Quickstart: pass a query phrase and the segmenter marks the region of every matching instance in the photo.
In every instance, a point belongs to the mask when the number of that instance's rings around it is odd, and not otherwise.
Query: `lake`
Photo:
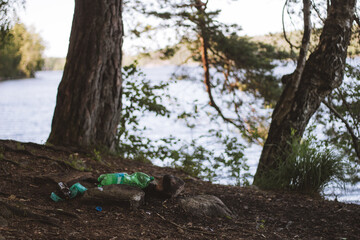
[[[0,139],[11,139],[24,142],[33,142],[41,144],[45,143],[50,132],[52,117],[56,101],[57,88],[62,76],[62,71],[43,71],[36,73],[36,77],[32,79],[11,80],[0,82]],[[184,121],[178,120],[176,114],[172,117],[168,118],[157,118],[151,115],[144,117],[141,124],[148,127],[144,134],[150,138],[156,139],[173,135],[189,143],[192,139],[196,139],[210,128],[221,128],[233,136],[238,136],[233,131],[220,122],[211,122],[208,117],[202,116],[195,121],[197,126],[194,130],[186,127]],[[180,105],[173,104],[170,100],[164,103],[172,108],[173,112],[178,113],[192,110],[192,104],[195,100],[199,105],[206,104],[208,100],[202,83],[198,81],[180,81],[170,84],[169,93],[179,99]],[[360,204],[360,185],[354,187],[349,187],[346,191],[335,188],[329,188],[325,191],[329,199],[333,199],[336,194],[338,201],[351,202]],[[166,81],[174,71],[174,67],[153,67],[142,69],[149,79],[155,82],[162,81]],[[245,155],[248,160],[250,168],[250,173],[254,174],[256,170],[257,164],[261,151],[261,146],[253,145],[245,148]],[[227,184],[232,184],[233,182],[225,177],[216,179],[216,183]],[[292,72],[292,67],[288,67],[281,69],[277,69],[276,74],[282,74]],[[168,164],[160,159],[153,162],[158,165],[164,165]]]

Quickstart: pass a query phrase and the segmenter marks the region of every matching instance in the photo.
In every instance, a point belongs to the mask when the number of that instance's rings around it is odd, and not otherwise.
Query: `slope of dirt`
[[[360,239],[360,206],[316,199],[296,194],[260,191],[255,189],[213,184],[189,177],[182,172],[169,168],[161,168],[148,164],[126,160],[110,156],[99,156],[93,153],[80,152],[30,143],[0,140],[0,239]],[[145,205],[136,210],[118,206],[102,206],[102,211],[96,211],[96,205],[82,203],[79,199],[56,203],[49,198],[51,192],[57,189],[57,181],[68,181],[75,177],[96,178],[102,173],[113,172],[131,172],[142,171],[158,178],[167,173],[182,178],[186,183],[184,191],[179,197],[207,194],[214,195],[221,199],[237,217],[231,218],[197,217],[186,214],[180,206],[177,199],[162,199],[147,197]],[[91,183],[79,181],[85,186],[91,187]]]

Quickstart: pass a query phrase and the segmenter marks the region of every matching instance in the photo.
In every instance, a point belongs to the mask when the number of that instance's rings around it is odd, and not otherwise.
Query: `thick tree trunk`
[[[70,43],[63,76],[58,91],[57,101],[52,124],[52,128],[48,142],[55,145],[82,147],[99,146],[113,149],[115,145],[115,137],[121,114],[121,94],[122,88],[121,67],[122,51],[121,53],[123,31],[122,16],[122,0],[75,0],[75,10],[70,39]]]
[[[283,154],[289,150],[289,142],[291,139],[292,128],[297,136],[302,136],[311,117],[318,108],[323,99],[335,88],[341,85],[343,78],[348,45],[350,40],[352,23],[353,23],[356,0],[332,0],[328,16],[323,29],[317,49],[312,53],[306,63],[300,79],[298,87],[293,91],[286,91],[292,84],[288,81],[280,99],[275,108],[272,116],[272,120],[268,136],[261,155],[257,171],[254,180],[254,184],[259,186],[269,170],[276,168],[277,164],[284,156]],[[295,74],[293,74],[289,81],[293,80]]]

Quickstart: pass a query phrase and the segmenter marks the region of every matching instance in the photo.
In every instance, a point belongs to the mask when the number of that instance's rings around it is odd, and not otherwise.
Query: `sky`
[[[68,46],[74,9],[74,0],[27,0],[25,10],[21,10],[19,14],[20,21],[29,27],[34,27],[36,32],[40,34],[44,40],[46,48],[45,53],[45,57],[66,57]],[[271,33],[280,32],[282,28],[281,19],[281,14],[284,0],[209,0],[210,8],[217,8],[222,9],[220,20],[226,23],[235,23],[243,27],[243,35],[253,36]],[[125,40],[124,46],[130,43]]]

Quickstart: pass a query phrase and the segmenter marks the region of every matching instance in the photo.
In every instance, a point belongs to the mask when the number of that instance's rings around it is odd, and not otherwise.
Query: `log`
[[[110,185],[104,186],[102,191],[97,188],[92,188],[88,189],[80,199],[82,201],[87,203],[91,203],[105,205],[115,205],[124,207],[128,207],[132,209],[136,209],[140,206],[144,204],[145,192],[139,188],[121,184],[114,184]]]

